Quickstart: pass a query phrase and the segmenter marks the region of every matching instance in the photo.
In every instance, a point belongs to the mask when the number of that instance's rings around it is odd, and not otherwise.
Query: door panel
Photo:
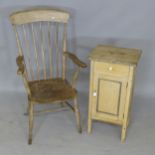
[[[98,84],[98,88],[97,105],[97,111],[100,112],[106,113],[110,115],[118,115],[119,105],[120,103],[121,83],[117,81],[115,81],[104,79],[99,79]]]
[[[127,83],[125,78],[119,78],[114,76],[110,76],[103,73],[95,73],[94,78],[93,88],[96,93],[96,95],[93,95],[93,113],[95,117],[111,119],[116,120],[122,120],[123,116],[123,110],[125,102],[126,86]]]

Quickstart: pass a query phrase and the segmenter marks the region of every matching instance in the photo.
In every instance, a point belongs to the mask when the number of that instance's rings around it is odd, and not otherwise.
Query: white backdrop
[[[72,13],[73,17],[73,22],[70,29],[70,41],[76,41],[76,45],[70,47],[71,51],[72,50],[76,49],[78,54],[82,59],[88,63],[88,55],[91,49],[98,44],[109,44],[117,46],[136,48],[139,48],[143,50],[143,53],[138,67],[136,79],[135,92],[138,95],[142,95],[153,96],[155,93],[155,68],[155,23],[155,0],[88,0],[1,0],[0,3],[0,91],[12,91],[24,89],[23,88],[22,80],[16,75],[16,68],[15,58],[17,55],[17,50],[14,36],[11,25],[9,22],[8,17],[11,12],[24,7],[33,6],[41,6],[43,5],[48,6],[52,6],[64,8],[68,10]]]

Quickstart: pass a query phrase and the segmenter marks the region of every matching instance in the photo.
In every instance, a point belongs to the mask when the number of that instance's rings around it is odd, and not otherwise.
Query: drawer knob
[[[109,71],[112,71],[114,69],[111,67],[109,67]]]
[[[97,92],[95,90],[93,93],[93,96],[97,96]]]

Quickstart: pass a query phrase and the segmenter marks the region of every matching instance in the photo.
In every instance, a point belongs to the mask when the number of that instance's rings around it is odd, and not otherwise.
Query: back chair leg
[[[60,103],[60,106],[61,108],[66,106],[64,102]]]
[[[29,113],[29,101],[28,103],[28,107],[27,105],[26,112],[24,114],[26,117]]]
[[[32,144],[32,137],[33,123],[33,103],[29,101],[29,135],[28,144]]]
[[[77,98],[75,98],[74,101],[74,106],[76,119],[76,122],[79,134],[80,133],[82,133],[82,130],[80,120],[80,114],[79,107],[77,102]]]

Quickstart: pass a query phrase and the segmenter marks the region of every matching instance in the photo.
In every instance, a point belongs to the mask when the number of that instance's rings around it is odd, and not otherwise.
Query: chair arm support
[[[87,67],[86,63],[85,63],[78,58],[75,54],[68,52],[64,52],[64,54],[63,55],[71,59],[78,67],[85,68]]]
[[[73,75],[71,84],[74,89],[76,86],[77,80],[79,75],[80,69],[80,67],[78,67],[74,73]]]
[[[25,74],[25,70],[24,57],[20,55],[16,58],[16,62],[18,67],[17,73],[18,75],[22,75],[25,87],[29,97],[31,95],[31,93],[28,82],[27,78]]]
[[[16,59],[16,62],[18,67],[17,74],[22,75],[23,75],[25,70],[24,61],[24,57],[19,55]]]

